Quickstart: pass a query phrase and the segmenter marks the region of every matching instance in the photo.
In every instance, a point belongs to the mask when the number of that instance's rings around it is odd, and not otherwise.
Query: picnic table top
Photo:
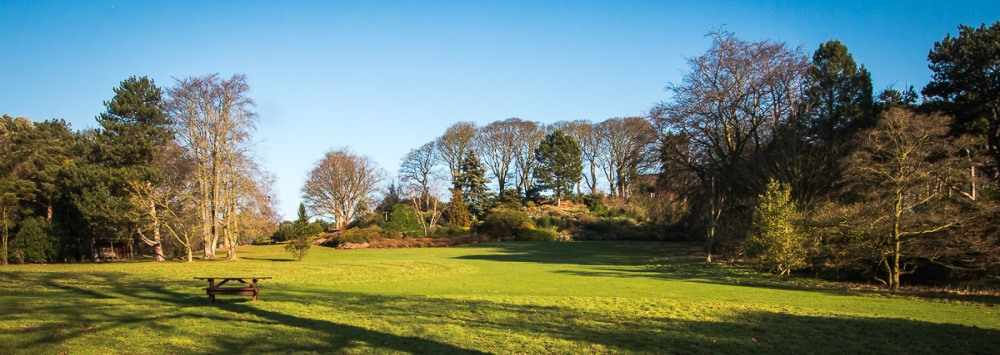
[[[260,280],[265,279],[271,279],[272,277],[250,276],[245,276],[241,277],[194,277],[194,279],[206,280],[221,279],[231,280],[250,279]]]

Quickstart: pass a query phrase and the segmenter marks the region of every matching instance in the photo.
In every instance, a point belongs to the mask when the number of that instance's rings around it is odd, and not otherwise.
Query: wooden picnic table
[[[271,279],[271,277],[265,277],[256,276],[252,277],[196,277],[193,279],[208,280],[209,286],[205,289],[211,303],[215,303],[215,295],[252,295],[252,301],[256,301],[259,290],[258,281],[261,280]],[[230,281],[237,281],[242,285],[225,287],[223,286]],[[219,280],[218,284],[215,280]],[[245,280],[251,280],[250,282]]]

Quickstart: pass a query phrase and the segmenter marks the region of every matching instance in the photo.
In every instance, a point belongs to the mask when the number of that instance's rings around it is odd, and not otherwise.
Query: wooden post
[[[215,295],[212,291],[215,287],[214,279],[209,278],[211,279],[208,279],[209,285],[207,292],[208,294],[210,303],[215,303]]]

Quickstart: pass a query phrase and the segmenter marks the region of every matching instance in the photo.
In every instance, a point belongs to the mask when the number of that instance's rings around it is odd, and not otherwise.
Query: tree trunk
[[[2,220],[0,220],[0,223],[3,223],[2,240],[2,251],[0,251],[0,257],[2,257],[2,265],[8,265],[8,244],[9,230],[7,224],[7,209],[3,207],[2,216]]]
[[[152,219],[152,226],[154,249],[154,253],[157,261],[165,261],[161,239],[160,228],[159,223],[159,219],[157,216],[156,207],[155,203],[151,198],[149,202],[150,208],[149,212]]]

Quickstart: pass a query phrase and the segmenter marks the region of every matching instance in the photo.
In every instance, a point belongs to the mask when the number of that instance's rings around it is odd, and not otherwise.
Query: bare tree
[[[507,178],[511,175],[511,165],[515,157],[518,153],[518,138],[516,124],[522,120],[515,118],[493,122],[481,128],[478,132],[475,139],[475,144],[478,152],[482,157],[487,166],[497,179],[498,186],[498,190],[501,194],[506,187]]]
[[[401,183],[410,186],[414,186],[417,190],[418,196],[420,200],[426,201],[432,181],[437,173],[438,152],[436,142],[429,142],[418,148],[412,150],[405,156],[402,159],[399,171],[399,178]],[[423,205],[421,206],[414,206],[418,209],[425,209],[429,206]]]
[[[516,150],[514,157],[514,177],[516,181],[519,193],[523,196],[525,196],[532,183],[532,174],[537,162],[536,163],[534,152],[538,145],[546,134],[544,126],[536,122],[514,119],[510,119],[505,121],[512,125]]]
[[[597,125],[597,135],[599,139],[599,153],[597,161],[602,167],[610,186],[611,195],[628,198],[634,180],[652,164],[656,155],[654,144],[656,135],[652,125],[647,120],[637,117],[630,117],[626,118],[611,118]]]
[[[447,180],[443,174],[433,171],[427,175],[427,178],[423,184],[413,180],[407,185],[406,189],[409,199],[412,203],[424,236],[427,237],[436,227],[444,210],[444,206],[441,202],[441,196],[446,189]]]
[[[474,139],[477,133],[477,128],[475,123],[471,122],[458,122],[448,128],[444,134],[435,141],[440,158],[447,166],[453,181],[460,172],[461,165],[464,161],[465,155],[468,151],[473,149]]]
[[[352,221],[363,206],[370,205],[377,185],[386,179],[386,174],[369,157],[357,155],[345,148],[341,148],[327,153],[316,165],[310,173],[302,192],[306,205],[314,215],[326,215],[332,217],[337,228],[342,230]]]
[[[699,209],[712,215],[705,220],[749,221],[747,214],[768,180],[760,160],[766,147],[771,143],[776,129],[792,119],[802,101],[808,60],[799,49],[788,49],[784,43],[767,41],[755,42],[744,41],[727,32],[712,32],[713,46],[703,55],[688,59],[690,71],[683,76],[682,83],[671,83],[666,89],[672,94],[671,101],[654,110],[650,117],[656,127],[671,140],[671,144],[663,144],[663,158],[670,161],[669,166],[682,166],[696,177],[703,193],[714,195],[700,200],[712,201],[713,207],[704,206]],[[720,217],[719,211],[726,211],[727,217]]]
[[[945,137],[948,132],[948,119],[939,115],[923,115],[901,108],[894,108],[885,113],[875,128],[862,134],[857,151],[847,158],[845,175],[849,185],[866,196],[858,205],[863,206],[846,216],[844,224],[852,225],[872,238],[872,244],[880,255],[879,263],[887,277],[878,279],[891,289],[900,286],[900,276],[913,272],[913,264],[907,265],[905,260],[907,253],[919,248],[920,240],[958,224],[961,214],[949,200],[944,198],[950,189],[942,183],[962,171],[947,169],[949,152],[959,150],[949,145]]]
[[[226,80],[221,79],[216,73],[201,77],[194,77],[177,80],[177,86],[168,90],[169,98],[167,105],[168,113],[174,120],[179,141],[194,161],[195,169],[192,175],[197,189],[198,207],[201,217],[201,234],[205,241],[204,250],[206,258],[214,258],[217,245],[224,237],[224,218],[235,211],[227,201],[227,192],[231,201],[236,187],[235,180],[241,171],[246,168],[235,162],[238,157],[249,151],[252,144],[252,135],[255,129],[257,114],[253,111],[254,101],[248,97],[250,88],[244,75],[238,74]],[[231,248],[229,258],[237,257]]]

